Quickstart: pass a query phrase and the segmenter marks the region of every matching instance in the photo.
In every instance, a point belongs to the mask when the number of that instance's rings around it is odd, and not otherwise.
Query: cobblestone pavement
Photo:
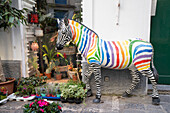
[[[140,96],[135,96],[128,98],[124,98],[116,96],[102,96],[102,102],[98,104],[91,103],[93,102],[91,101],[95,98],[94,97],[90,97],[86,99],[85,104],[77,104],[61,103],[62,105],[63,113],[170,113],[170,95],[160,95],[161,102],[159,106],[152,105],[151,102],[151,97],[149,96],[144,96],[138,97]],[[24,104],[29,103],[31,102],[29,102],[19,101],[21,102],[13,101],[9,101],[5,104],[0,105],[0,113],[23,113],[22,107],[23,109]]]

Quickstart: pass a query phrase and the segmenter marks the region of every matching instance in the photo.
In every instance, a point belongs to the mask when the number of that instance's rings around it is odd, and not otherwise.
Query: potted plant
[[[35,72],[35,75],[40,77],[44,75],[41,73],[40,75],[40,71],[38,69],[38,65],[37,60],[38,60],[36,56],[32,56],[32,57],[28,59],[28,61],[32,66]]]
[[[8,89],[8,94],[12,94],[13,92],[14,84],[15,78],[5,78],[3,71],[2,65],[1,62],[1,57],[0,59],[0,89],[2,87],[6,87],[4,88]]]
[[[85,89],[82,87],[78,87],[76,92],[74,96],[75,98],[75,103],[78,104],[82,103],[83,99],[84,100],[86,96],[87,89]]]
[[[67,102],[68,94],[69,94],[68,85],[65,83],[60,83],[59,85],[61,93],[61,98],[60,99],[62,103],[63,103]]]
[[[42,88],[41,89],[41,96],[44,97],[46,96],[47,92],[45,87],[44,87]]]
[[[53,61],[51,59],[50,63],[45,55],[43,58],[45,61],[46,66],[47,64],[47,68],[44,74],[46,75],[48,79],[51,79],[51,72],[53,69],[55,65]]]
[[[51,72],[54,68],[56,65],[55,65],[57,58],[57,56],[61,56],[63,58],[65,57],[60,53],[55,50],[55,46],[52,48],[50,50],[50,47],[49,49],[47,45],[43,45],[43,47],[45,50],[42,49],[43,53],[44,52],[43,58],[45,61],[46,66],[47,64],[47,68],[45,74],[45,75],[49,77],[47,78],[51,78]]]
[[[77,85],[69,85],[68,90],[69,91],[68,95],[68,99],[67,99],[69,103],[74,103],[74,102],[75,97],[74,99],[75,92],[77,91]]]
[[[34,100],[34,101],[28,104],[25,104],[23,109],[24,111],[24,113],[43,113],[41,112],[48,113],[58,113],[62,112],[61,105],[59,103],[55,103],[55,102],[50,103],[42,99],[37,99],[39,100]]]
[[[61,90],[59,89],[57,89],[56,94],[57,97],[61,97]]]
[[[36,96],[41,96],[41,92],[40,87],[36,87],[38,88],[35,88],[36,94]]]
[[[0,100],[2,100],[6,98],[7,98],[8,92],[6,88],[5,87],[1,87],[0,92]]]

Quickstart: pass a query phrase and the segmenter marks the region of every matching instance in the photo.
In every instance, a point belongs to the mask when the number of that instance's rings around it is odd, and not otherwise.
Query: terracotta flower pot
[[[56,78],[57,80],[61,80],[62,76],[62,74],[56,74]]]
[[[8,95],[13,93],[14,85],[15,78],[6,78],[7,81],[5,82],[0,82],[0,88],[3,87],[5,87],[8,91]]]
[[[73,81],[77,81],[77,79],[78,79],[76,75],[71,76],[73,77],[73,79],[72,77]]]
[[[48,77],[46,78],[51,79],[51,73],[43,73]]]
[[[41,74],[39,75],[36,74],[36,76],[41,77],[43,76],[43,73],[39,73]]]

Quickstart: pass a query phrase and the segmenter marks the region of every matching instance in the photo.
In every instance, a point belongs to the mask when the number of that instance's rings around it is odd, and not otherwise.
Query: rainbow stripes
[[[69,24],[71,29],[73,38],[72,39],[76,45],[78,49],[86,59],[88,63],[96,63],[104,67],[110,68],[113,69],[121,69],[128,68],[133,63],[139,71],[142,70],[144,70],[150,68],[150,63],[152,56],[152,45],[149,43],[143,40],[136,39],[132,40],[118,41],[106,41],[102,39],[100,39],[96,33],[85,26],[79,23],[72,20],[69,20]]]

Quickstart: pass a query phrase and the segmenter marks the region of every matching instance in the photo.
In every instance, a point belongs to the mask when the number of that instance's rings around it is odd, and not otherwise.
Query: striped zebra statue
[[[97,90],[96,97],[93,101],[95,103],[99,103],[101,98],[101,89],[100,85],[101,79],[101,67],[113,69],[124,69],[128,68],[131,72],[132,78],[132,83],[129,89],[127,89],[123,95],[123,97],[128,97],[139,82],[140,81],[139,74],[141,74],[144,76],[148,77],[151,82],[153,87],[152,102],[153,104],[157,104],[157,106],[160,102],[160,101],[156,85],[156,80],[158,76],[158,75],[153,63],[153,54],[154,52],[151,43],[144,41],[140,39],[127,40],[123,41],[106,41],[102,39],[100,39],[98,35],[95,32],[84,25],[73,20],[70,20],[66,18],[65,18],[61,20],[58,20],[59,26],[57,43],[56,45],[58,50],[62,49],[66,43],[72,40],[75,44],[82,55],[87,61],[89,65],[89,67],[88,71],[84,73],[86,75],[84,75],[86,83],[86,87],[88,91],[86,96],[91,96],[92,92],[89,84],[89,80],[92,73],[94,74],[96,86]],[[150,67],[151,63],[153,65]],[[152,67],[152,72],[151,70]]]

